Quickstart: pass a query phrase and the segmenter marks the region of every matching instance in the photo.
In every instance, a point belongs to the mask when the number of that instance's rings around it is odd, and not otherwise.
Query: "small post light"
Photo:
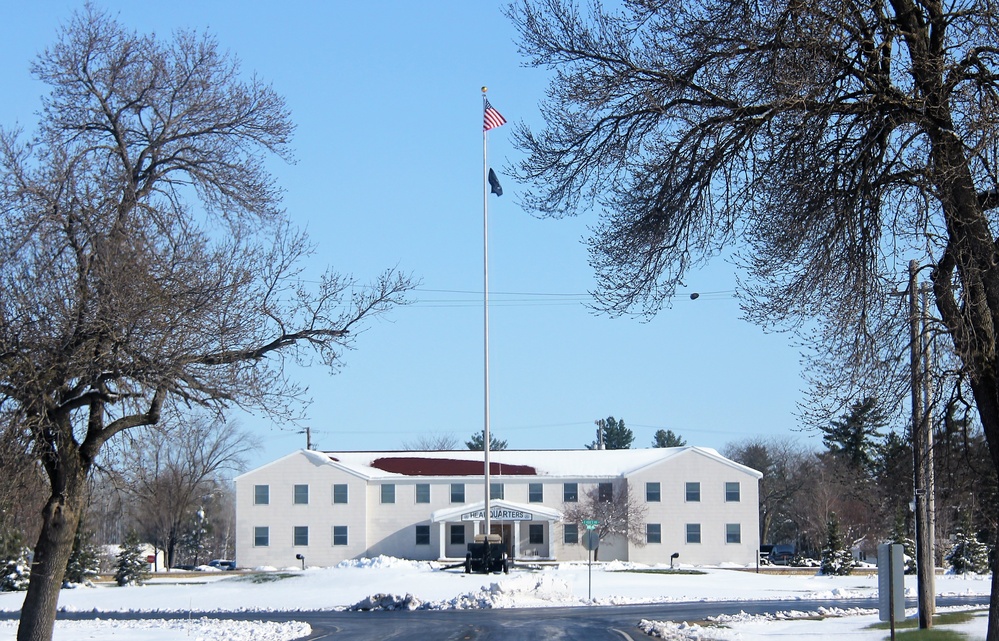
[[[300,554],[296,554],[296,559],[301,560],[302,568],[303,571],[305,568],[305,558],[303,554],[299,553]]]
[[[679,558],[679,554],[680,553],[676,552],[671,555],[670,560],[670,568],[673,569],[674,560]]]

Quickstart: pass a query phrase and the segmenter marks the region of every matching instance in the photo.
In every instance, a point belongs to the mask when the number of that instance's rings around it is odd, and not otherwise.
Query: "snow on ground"
[[[877,571],[845,577],[757,573],[725,568],[695,568],[703,574],[669,574],[650,572],[666,568],[616,562],[593,564],[590,589],[587,563],[564,563],[557,566],[515,570],[509,575],[466,575],[457,570],[443,571],[438,564],[381,557],[343,563],[334,568],[264,568],[252,573],[189,573],[155,577],[144,586],[120,587],[105,585],[62,590],[59,607],[66,612],[150,612],[149,618],[139,621],[57,622],[55,641],[77,641],[100,638],[158,641],[188,640],[221,641],[250,638],[266,641],[289,641],[311,633],[308,624],[267,624],[260,622],[215,622],[195,616],[180,620],[157,619],[156,612],[220,612],[321,610],[378,605],[373,595],[388,595],[382,601],[413,609],[544,607],[690,601],[779,599],[788,601],[787,612],[794,611],[795,601],[812,598],[837,599],[877,595]],[[704,628],[667,624],[648,623],[647,631],[668,640],[715,639],[753,641],[779,635],[831,637],[845,633],[860,641],[883,639],[887,634],[863,629],[877,620],[877,612],[832,610],[781,618],[735,617]],[[988,595],[989,577],[944,575],[936,578],[937,594]],[[17,612],[23,600],[23,593],[0,593],[0,610]],[[984,639],[985,618],[977,617],[961,629]],[[0,622],[0,641],[15,639],[16,622]],[[915,577],[906,577],[906,592],[915,595]],[[820,621],[800,618],[820,615],[826,618]],[[592,602],[586,598],[592,588]]]

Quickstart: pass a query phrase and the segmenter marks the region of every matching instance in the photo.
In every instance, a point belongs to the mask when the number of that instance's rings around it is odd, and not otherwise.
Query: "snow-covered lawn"
[[[79,641],[97,638],[141,641],[259,639],[265,641],[289,641],[310,633],[308,624],[222,623],[199,619],[157,620],[155,612],[283,611],[341,609],[356,605],[374,594],[411,596],[406,607],[440,609],[453,608],[574,606],[684,601],[785,599],[790,613],[798,600],[816,597],[834,599],[877,595],[877,571],[845,577],[759,574],[722,568],[695,568],[701,573],[681,574],[647,572],[661,568],[614,562],[592,566],[592,601],[588,601],[588,571],[586,563],[569,563],[532,570],[517,569],[509,575],[465,575],[457,571],[443,571],[435,564],[381,557],[341,564],[335,568],[269,569],[247,574],[207,573],[161,576],[140,587],[97,586],[63,590],[59,607],[65,611],[150,612],[149,618],[141,621],[58,622],[55,641]],[[863,629],[878,619],[876,611],[846,611],[833,608],[822,612],[823,621],[802,619],[800,613],[779,620],[750,617],[725,618],[710,628],[648,623],[647,630],[670,639],[735,639],[753,641],[779,635],[830,638],[843,634],[860,641],[881,641],[887,633]],[[988,595],[989,577],[946,575],[937,578],[937,594]],[[959,628],[975,637],[985,638],[985,617],[980,615]],[[24,593],[1,593],[0,610],[18,611]],[[14,640],[17,622],[0,622],[0,641]],[[915,594],[914,578],[906,577],[906,591]]]

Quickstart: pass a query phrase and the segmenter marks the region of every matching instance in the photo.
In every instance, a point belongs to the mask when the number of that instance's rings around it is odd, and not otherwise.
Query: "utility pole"
[[[928,363],[927,339],[925,329],[925,289],[923,297],[924,306],[921,310],[917,285],[918,265],[914,260],[909,263],[910,358],[912,407],[911,437],[913,453],[913,480],[914,494],[917,576],[917,597],[919,629],[932,628],[932,619],[935,609],[935,575],[933,547],[933,520],[930,513],[933,489],[932,460],[932,436],[929,429],[929,389],[928,372],[925,368]]]

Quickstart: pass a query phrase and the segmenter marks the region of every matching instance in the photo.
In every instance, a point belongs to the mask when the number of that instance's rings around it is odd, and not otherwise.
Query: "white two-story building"
[[[501,534],[509,555],[515,559],[587,560],[588,554],[583,545],[584,524],[564,519],[565,512],[592,495],[602,501],[618,500],[625,491],[645,511],[643,522],[631,524],[639,532],[639,543],[613,536],[600,543],[599,560],[628,560],[650,564],[668,562],[675,552],[683,564],[754,564],[759,546],[758,482],[762,475],[707,448],[682,447],[632,450],[514,450],[490,452],[490,517],[492,533]],[[385,555],[413,559],[464,559],[467,545],[482,529],[484,521],[483,453],[479,451],[325,452],[301,450],[242,475],[235,480],[237,499],[236,559],[239,567],[296,566],[302,557],[312,566],[330,566],[347,559]]]

